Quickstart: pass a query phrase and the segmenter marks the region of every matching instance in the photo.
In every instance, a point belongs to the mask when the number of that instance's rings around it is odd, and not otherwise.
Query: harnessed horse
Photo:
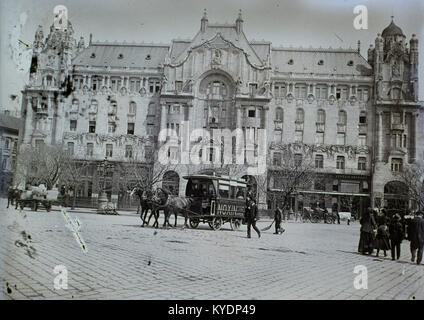
[[[153,198],[155,202],[159,202],[160,206],[159,208],[163,208],[165,215],[165,219],[164,226],[169,225],[170,227],[169,218],[173,213],[175,218],[174,227],[177,227],[177,218],[178,214],[182,215],[185,218],[184,227],[188,227],[188,214],[187,210],[189,210],[191,205],[193,202],[193,198],[185,198],[177,196],[171,195],[166,189],[159,188]]]

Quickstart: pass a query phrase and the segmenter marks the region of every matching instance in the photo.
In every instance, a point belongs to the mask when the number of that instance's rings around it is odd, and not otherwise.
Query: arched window
[[[296,122],[299,123],[303,123],[304,121],[304,110],[300,108],[299,107],[296,111]]]
[[[129,105],[129,114],[131,114],[135,115],[136,113],[136,108],[137,106],[135,102],[131,101]]]
[[[281,107],[277,107],[279,108],[276,108],[275,116],[275,120],[280,121],[282,122],[283,120],[283,109]]]
[[[325,124],[325,111],[321,109],[317,111],[317,123],[324,124]]]
[[[73,99],[72,101],[72,105],[71,112],[78,112],[79,108],[79,100],[77,99]]]
[[[340,110],[338,114],[338,123],[341,124],[345,125],[347,121],[347,115],[345,111],[344,110]]]

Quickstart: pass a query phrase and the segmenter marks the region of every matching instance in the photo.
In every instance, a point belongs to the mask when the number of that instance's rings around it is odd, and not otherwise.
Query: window
[[[315,144],[324,144],[324,132],[316,132],[315,137]]]
[[[315,158],[315,168],[323,168],[323,155],[316,155]]]
[[[320,191],[325,191],[325,183],[321,180],[315,180],[314,183],[314,189]]]
[[[73,142],[68,142],[67,145],[68,156],[69,155],[71,156],[74,155],[74,144]]]
[[[152,158],[153,154],[153,150],[151,146],[145,146],[144,148],[145,154],[145,158],[146,160],[150,160]]]
[[[281,153],[279,152],[274,152],[273,155],[273,165],[276,166],[281,166]]]
[[[156,93],[160,92],[160,81],[158,80],[149,80],[149,92],[152,93]]]
[[[339,169],[345,169],[345,157],[343,156],[337,156],[336,168]]]
[[[133,123],[128,123],[127,132],[127,134],[132,135],[134,135],[135,129],[135,124]]]
[[[110,103],[108,113],[111,115],[116,114],[117,110],[117,102],[113,100]]]
[[[395,113],[392,113],[392,124],[401,124],[401,113],[397,112],[393,112]]]
[[[114,122],[109,122],[108,125],[108,133],[114,133],[116,129],[116,123]]]
[[[251,118],[255,118],[255,112],[256,114],[255,110],[248,110],[248,117]]]
[[[294,156],[294,160],[295,166],[301,166],[302,164],[302,154],[295,154]]]
[[[284,84],[276,84],[274,87],[274,97],[278,98],[282,98],[286,97],[287,91],[286,85]]]
[[[182,90],[183,82],[181,81],[175,81],[175,89],[177,92],[181,92]]]
[[[112,157],[113,153],[113,145],[111,144],[106,144],[106,157]]]
[[[277,108],[276,109],[276,121],[283,121],[283,109],[279,107]]]
[[[306,85],[302,84],[296,84],[295,87],[295,97],[298,98],[306,98],[307,94],[307,89]]]
[[[70,131],[76,131],[77,127],[77,120],[70,120]]]
[[[89,121],[89,133],[95,133],[96,129],[96,121]]]
[[[358,160],[358,170],[366,170],[366,158],[364,157],[359,157]]]
[[[304,113],[303,109],[300,109],[300,108],[296,110],[296,122],[301,123],[305,122],[304,121]]]
[[[359,117],[359,123],[362,124],[366,124],[367,122],[367,120],[366,113],[361,112],[360,116]]]
[[[338,133],[337,136],[337,145],[345,145],[346,142],[346,138],[345,133]]]
[[[315,94],[317,99],[327,99],[328,95],[328,87],[325,85],[317,85],[315,89]]]
[[[319,132],[324,132],[325,126],[325,111],[323,110],[318,110],[317,114],[316,131]]]
[[[360,87],[359,89],[358,87],[357,93],[357,97],[359,101],[366,101],[364,102],[368,101],[368,94],[369,96],[368,92],[369,92],[368,88]]]
[[[253,83],[249,84],[249,92],[251,96],[256,95],[257,89],[257,85],[256,83],[252,84]]]
[[[154,128],[155,128],[154,124],[149,124],[151,123],[147,124],[147,128],[146,131],[147,135],[154,135]]]
[[[9,149],[10,147],[10,140],[11,139],[7,138],[5,140],[5,149]]]
[[[317,115],[317,122],[320,123],[325,123],[325,111],[323,110],[318,110]]]
[[[391,171],[396,172],[401,172],[402,170],[403,160],[400,158],[392,158],[391,165]]]
[[[341,99],[341,90],[342,89],[338,88],[336,90],[336,99],[339,100]]]
[[[361,146],[366,146],[367,142],[367,135],[365,134],[360,134],[358,138],[358,145]]]
[[[132,158],[133,156],[132,149],[133,151],[132,146],[133,145],[127,145],[125,149],[125,158]]]
[[[136,113],[136,108],[137,106],[135,102],[130,102],[129,107],[129,114],[135,115]]]
[[[92,143],[87,143],[87,151],[86,155],[89,156],[93,156],[94,144]]]
[[[347,119],[347,115],[345,111],[344,110],[340,110],[338,114],[338,123],[344,125],[346,125]]]

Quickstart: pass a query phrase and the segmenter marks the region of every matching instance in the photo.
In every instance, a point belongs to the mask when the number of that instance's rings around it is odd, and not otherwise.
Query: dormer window
[[[293,59],[290,59],[288,62],[289,65],[293,65],[294,62]]]
[[[95,58],[96,57],[95,53],[92,53],[90,57],[91,58]]]
[[[118,59],[123,59],[123,55],[121,52],[118,56]]]
[[[319,60],[318,63],[318,65],[324,65],[324,61],[323,60]]]
[[[354,63],[353,60],[349,60],[351,61],[348,61],[347,65],[349,66],[353,66]]]

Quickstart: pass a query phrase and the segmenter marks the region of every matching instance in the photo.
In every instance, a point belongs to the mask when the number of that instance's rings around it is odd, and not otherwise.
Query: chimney
[[[204,9],[204,13],[202,18],[201,21],[201,32],[204,33],[207,27],[208,23],[207,14],[206,9]]]
[[[238,34],[240,34],[242,32],[243,28],[242,29],[243,25],[243,22],[241,8],[239,11],[238,19],[237,17],[236,24],[236,29]]]

